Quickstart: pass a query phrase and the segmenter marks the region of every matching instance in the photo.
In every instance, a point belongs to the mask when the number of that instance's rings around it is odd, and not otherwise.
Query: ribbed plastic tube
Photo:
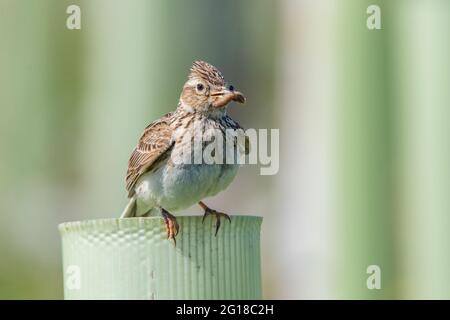
[[[251,216],[232,216],[232,223],[223,220],[217,236],[214,235],[216,220],[208,216],[203,224],[200,216],[181,216],[176,219],[181,224],[176,246],[167,239],[164,222],[160,217],[142,218],[94,220],[62,223],[59,227],[62,239],[65,299],[261,299],[260,230],[262,218]]]

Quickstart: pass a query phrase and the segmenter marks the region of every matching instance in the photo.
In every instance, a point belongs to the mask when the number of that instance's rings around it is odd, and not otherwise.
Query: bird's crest
[[[224,78],[220,71],[215,67],[208,63],[203,61],[195,61],[192,66],[190,70],[189,79],[201,79],[215,85],[219,86],[223,86],[225,83]]]

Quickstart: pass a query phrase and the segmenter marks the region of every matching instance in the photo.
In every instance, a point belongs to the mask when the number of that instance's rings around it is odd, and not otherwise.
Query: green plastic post
[[[167,239],[164,222],[160,217],[120,219],[105,219],[63,223],[59,227],[62,238],[65,299],[261,299],[260,232],[262,217],[246,216],[232,216],[232,222],[223,221],[217,236],[214,235],[215,227],[215,220],[208,216],[203,224],[201,216],[183,216],[177,218],[180,228],[176,245]]]

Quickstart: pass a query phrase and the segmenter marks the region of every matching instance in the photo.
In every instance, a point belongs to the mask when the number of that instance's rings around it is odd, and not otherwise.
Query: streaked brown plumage
[[[159,119],[153,122],[145,128],[144,132],[140,139],[129,160],[126,178],[126,190],[129,192],[127,197],[132,197],[135,192],[133,188],[140,176],[149,170],[163,158],[165,153],[173,146],[172,131],[170,123],[176,119],[172,118],[173,113],[168,113]]]

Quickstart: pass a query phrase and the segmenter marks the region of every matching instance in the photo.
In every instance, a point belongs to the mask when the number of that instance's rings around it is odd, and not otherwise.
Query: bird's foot
[[[173,239],[174,241],[175,246],[176,244],[176,237],[179,231],[179,226],[178,224],[175,216],[169,213],[169,212],[162,208],[161,210],[162,216],[164,220],[166,226],[167,234],[168,239]]]
[[[205,211],[203,216],[202,223],[204,222],[205,218],[209,215],[214,215],[216,219],[216,226],[215,235],[216,237],[221,224],[221,220],[220,218],[222,217],[226,219],[231,223],[231,219],[230,216],[222,212],[219,212],[208,207],[202,203],[203,204],[200,204]]]

